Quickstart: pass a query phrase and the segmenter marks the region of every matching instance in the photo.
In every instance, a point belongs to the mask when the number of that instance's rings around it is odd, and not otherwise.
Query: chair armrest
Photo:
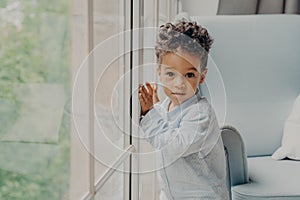
[[[246,152],[245,151],[245,146],[242,138],[238,130],[231,126],[227,125],[222,127],[221,128],[221,134],[226,154],[227,162],[228,170],[227,168],[227,173],[228,179],[230,184],[228,185],[233,186],[243,184],[248,182],[249,180],[248,168]]]

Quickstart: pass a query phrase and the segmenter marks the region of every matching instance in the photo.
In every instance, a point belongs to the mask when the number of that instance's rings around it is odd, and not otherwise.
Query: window
[[[146,80],[155,80],[155,67],[154,50],[143,48],[149,41],[153,45],[155,33],[155,28],[150,32],[129,31],[136,28],[153,27],[174,17],[178,9],[177,1],[159,1],[87,0],[54,0],[50,2],[43,0],[0,0],[0,35],[1,39],[0,50],[0,152],[0,199],[80,199],[95,189],[94,185],[132,143],[138,152],[148,151],[152,148],[143,141],[136,140],[129,135],[136,133],[137,127],[133,125],[138,119],[138,101],[130,96],[135,94],[135,87]],[[115,173],[108,179],[97,193],[94,199],[133,199],[139,196],[143,199],[156,199],[158,188],[155,173],[135,175],[132,171],[137,172],[140,161],[130,157],[126,157]],[[133,49],[137,47],[143,50],[144,55]],[[88,57],[90,50],[94,47],[94,53]],[[143,65],[136,70],[132,69],[138,65]],[[91,115],[91,110],[95,110],[96,115]],[[148,165],[155,165],[153,161]],[[140,38],[139,42],[133,39]],[[133,122],[130,116],[134,117]]]
[[[75,119],[72,124],[71,153],[71,181],[70,194],[71,199],[83,197],[92,198],[95,182],[106,178],[101,179],[107,170],[111,169],[114,162],[119,160],[119,156],[123,154],[125,149],[133,144],[138,153],[147,151],[151,151],[151,147],[145,142],[135,138],[138,130],[137,124],[139,112],[136,89],[138,85],[146,80],[155,80],[156,69],[154,49],[155,28],[158,24],[175,17],[177,1],[140,1],[136,0],[128,1],[115,0],[87,1],[74,0],[74,7],[72,15],[72,41],[73,49],[72,56],[73,66],[72,71],[73,99],[73,107],[72,111]],[[96,194],[95,199],[156,199],[158,193],[155,172],[136,174],[134,172],[140,172],[139,166],[148,164],[154,166],[155,162],[148,160],[147,164],[133,155],[121,164],[118,169],[104,184]],[[136,28],[151,27],[146,30]],[[95,115],[91,114],[91,110],[95,110]],[[89,56],[87,55],[92,48],[93,50]]]
[[[0,52],[0,124],[1,128],[0,135],[0,199],[67,199],[69,195],[70,163],[70,154],[69,150],[70,138],[70,53],[70,10],[71,2],[67,0],[55,0],[50,2],[43,0],[0,0],[0,35],[1,39]]]

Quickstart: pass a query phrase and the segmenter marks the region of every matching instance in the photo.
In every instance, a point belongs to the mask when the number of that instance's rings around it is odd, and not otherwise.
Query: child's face
[[[168,53],[162,56],[162,62],[158,69],[158,74],[160,81],[163,85],[165,94],[170,98],[173,106],[180,104],[194,95],[196,91],[198,84],[204,81],[207,70],[204,70],[201,74],[201,63],[200,56],[195,56],[185,52],[180,51],[175,53]]]

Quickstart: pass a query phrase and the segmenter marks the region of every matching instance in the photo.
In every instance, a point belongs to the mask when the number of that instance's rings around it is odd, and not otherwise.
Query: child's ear
[[[208,71],[207,67],[206,69],[204,69],[201,73],[201,75],[199,83],[202,84],[204,81],[206,77],[206,75]]]

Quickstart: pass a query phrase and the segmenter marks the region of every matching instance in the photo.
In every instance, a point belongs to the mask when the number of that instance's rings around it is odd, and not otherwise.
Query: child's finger
[[[152,84],[151,82],[152,92],[153,90],[152,95],[152,99],[154,104],[160,101],[158,97],[157,90],[158,88],[157,83],[153,82]]]
[[[145,104],[145,101],[141,92],[140,94],[139,92],[138,97],[139,99],[141,104]]]
[[[148,82],[146,82],[146,86],[150,94],[154,93],[153,92],[153,90],[151,84]]]
[[[153,102],[154,104],[159,102],[160,101],[157,94],[155,93],[153,96]]]
[[[145,97],[142,93],[139,93],[139,97],[140,103],[142,107],[143,108],[147,107],[147,102],[148,102]]]
[[[145,90],[143,85],[140,85],[139,88],[139,93],[142,93],[140,94],[145,93]]]
[[[142,98],[143,98],[144,103],[147,104],[149,101],[151,97],[151,96],[148,95],[150,94],[142,92],[140,93]]]
[[[157,92],[157,87],[158,89],[157,84],[158,83],[152,83],[151,85],[153,89],[154,92]]]
[[[141,89],[139,90],[145,94],[149,93],[148,92],[143,84],[140,88]]]

